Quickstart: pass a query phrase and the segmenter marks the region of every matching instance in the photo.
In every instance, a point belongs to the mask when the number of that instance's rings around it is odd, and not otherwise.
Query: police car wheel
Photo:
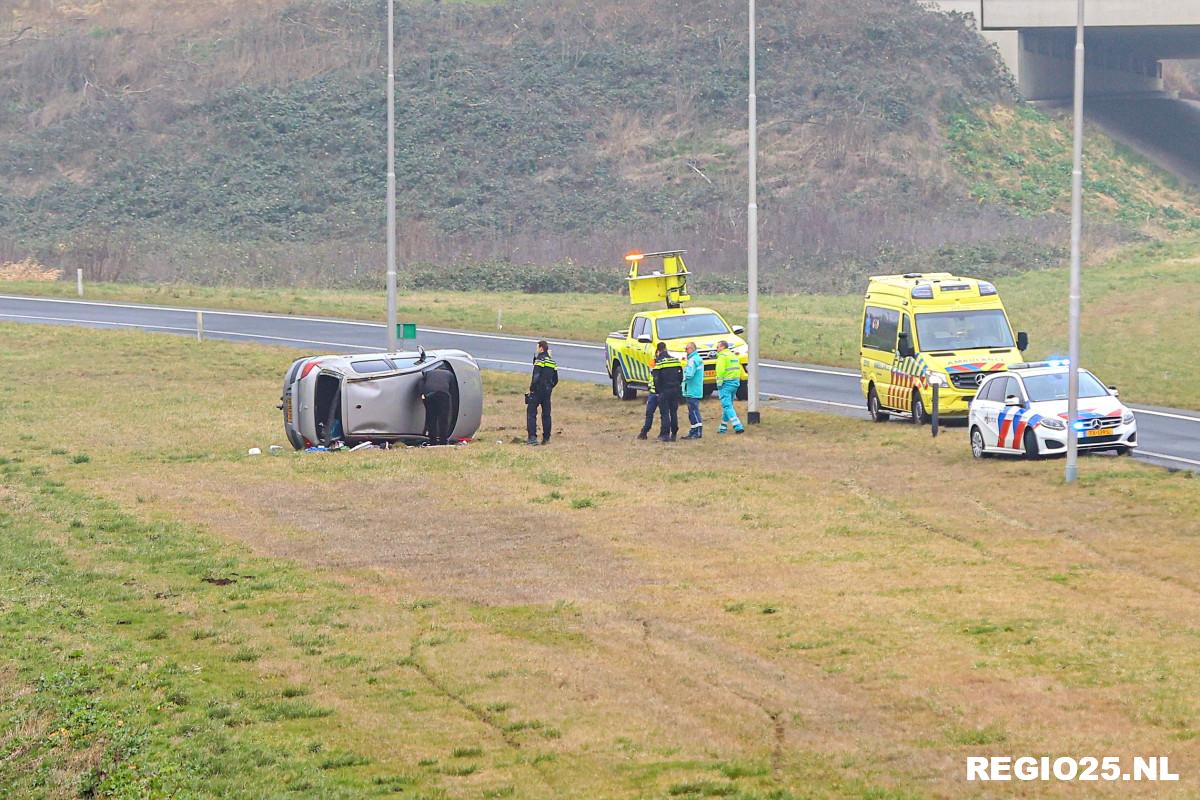
[[[739,385],[736,394],[736,399],[739,401],[746,401],[748,398],[748,382],[744,382]]]
[[[1026,429],[1023,438],[1024,456],[1029,459],[1036,459],[1040,457],[1036,436],[1031,429]]]
[[[919,391],[914,391],[912,401],[912,422],[916,425],[928,424],[930,420],[926,412],[924,404]]]
[[[878,423],[885,422],[889,419],[889,414],[882,411],[877,393],[873,383],[869,388],[867,402],[868,413],[873,421]]]
[[[978,459],[984,458],[988,455],[985,450],[984,436],[978,427],[972,427],[970,437],[972,456]]]

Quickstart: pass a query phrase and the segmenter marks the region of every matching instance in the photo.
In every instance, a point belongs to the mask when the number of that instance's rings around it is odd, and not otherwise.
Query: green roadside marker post
[[[416,323],[406,323],[396,323],[396,338],[402,343],[406,341],[415,340],[417,336],[417,327]]]

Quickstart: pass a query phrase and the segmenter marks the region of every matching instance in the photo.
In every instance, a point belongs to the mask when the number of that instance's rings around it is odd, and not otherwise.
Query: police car
[[[981,458],[994,453],[1023,455],[1030,458],[1065,453],[1067,446],[1069,368],[1064,360],[1013,365],[1007,371],[994,374],[982,382],[968,412],[971,450],[974,457]],[[1080,450],[1111,450],[1128,455],[1137,445],[1137,429],[1135,415],[1118,400],[1116,388],[1106,386],[1087,370],[1079,368],[1079,400],[1075,434]]]

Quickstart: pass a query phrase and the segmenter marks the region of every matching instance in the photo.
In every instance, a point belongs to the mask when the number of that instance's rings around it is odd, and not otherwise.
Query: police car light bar
[[[1065,367],[1069,366],[1069,360],[1065,359],[1056,359],[1034,362],[1023,362],[1008,366],[1008,370],[1017,370],[1032,369],[1052,367]]]

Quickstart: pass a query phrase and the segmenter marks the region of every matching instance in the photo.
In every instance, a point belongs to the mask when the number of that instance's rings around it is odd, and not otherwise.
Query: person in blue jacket
[[[694,342],[690,342],[684,347],[687,354],[683,375],[683,396],[687,404],[690,429],[685,439],[702,439],[703,424],[700,412],[700,402],[703,395],[704,377],[704,369],[703,360]]]

